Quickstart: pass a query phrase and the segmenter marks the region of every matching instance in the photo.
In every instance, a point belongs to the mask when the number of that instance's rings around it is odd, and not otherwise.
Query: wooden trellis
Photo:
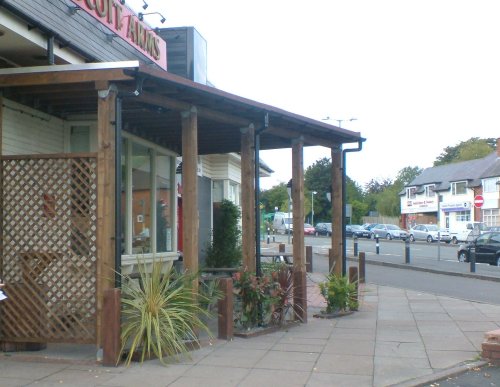
[[[0,270],[6,284],[5,291],[9,298],[0,304],[0,342],[59,342],[96,343],[97,287],[97,163],[95,155],[72,155],[9,156],[2,158],[3,181],[1,193],[2,216]]]

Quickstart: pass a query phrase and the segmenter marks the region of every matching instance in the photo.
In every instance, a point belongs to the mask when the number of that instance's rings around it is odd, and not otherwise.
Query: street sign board
[[[484,199],[482,195],[476,195],[474,198],[474,207],[479,208],[481,208],[482,207],[484,203]]]

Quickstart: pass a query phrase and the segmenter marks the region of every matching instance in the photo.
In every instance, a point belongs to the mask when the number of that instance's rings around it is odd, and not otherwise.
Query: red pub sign
[[[70,0],[75,4],[88,13],[116,34],[149,58],[163,69],[167,69],[167,56],[166,42],[157,35],[154,30],[138,19],[137,15],[132,12],[129,8],[122,4],[120,0]]]

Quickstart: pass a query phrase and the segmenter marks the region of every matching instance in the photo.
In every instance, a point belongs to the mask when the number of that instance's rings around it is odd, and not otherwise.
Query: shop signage
[[[441,203],[441,210],[446,212],[467,211],[471,209],[471,202],[466,201],[464,202],[453,202]]]
[[[166,46],[166,42],[157,35],[154,30],[138,19],[137,15],[132,12],[129,8],[122,4],[120,0],[70,0],[75,4],[92,16],[118,36],[127,42],[161,67],[166,70],[167,69]]]
[[[437,200],[433,199],[427,199],[417,200],[412,200],[402,201],[402,205],[401,212],[404,214],[412,213],[429,212],[436,212],[438,208]]]

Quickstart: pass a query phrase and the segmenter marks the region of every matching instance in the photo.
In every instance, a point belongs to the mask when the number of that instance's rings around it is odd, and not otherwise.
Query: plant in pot
[[[325,313],[329,315],[341,315],[350,313],[358,308],[358,291],[356,282],[350,282],[348,277],[335,274],[330,274],[326,277],[326,281],[319,284],[321,294],[325,298],[327,305]]]
[[[122,315],[121,338],[122,343],[119,359],[124,358],[127,365],[138,355],[140,363],[152,357],[156,357],[165,364],[163,357],[181,354],[187,354],[193,343],[199,344],[198,332],[205,331],[211,339],[212,334],[201,318],[211,318],[212,314],[201,305],[211,303],[206,297],[192,290],[193,276],[185,273],[178,273],[171,268],[166,271],[162,270],[162,260],[153,261],[149,272],[145,263],[138,262],[139,279],[134,279],[127,275],[122,275]]]
[[[290,270],[286,264],[280,264],[275,263],[263,265],[261,277],[259,277],[245,269],[240,270],[233,275],[234,287],[234,292],[236,297],[235,306],[235,327],[244,331],[259,330],[266,328],[278,327],[282,326],[295,317],[291,312],[294,310],[293,297],[293,288],[292,275]]]

